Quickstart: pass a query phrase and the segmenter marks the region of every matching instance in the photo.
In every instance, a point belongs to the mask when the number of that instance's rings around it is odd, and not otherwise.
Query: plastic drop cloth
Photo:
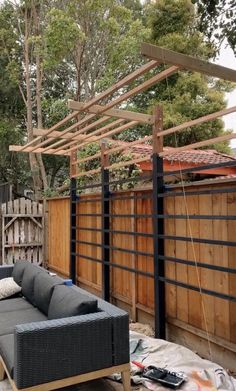
[[[236,391],[236,380],[232,377],[221,367],[219,365],[207,360],[202,359],[196,354],[190,350],[182,346],[163,340],[151,338],[141,334],[131,331],[130,334],[130,344],[131,362],[136,361],[142,363],[145,367],[151,365],[158,367],[165,368],[171,371],[177,372],[185,375],[186,380],[178,390],[185,391],[227,391]],[[142,377],[140,370],[136,365],[131,364],[131,375],[134,384],[143,384],[147,389],[157,391],[164,391],[171,390],[171,388],[164,387],[158,383],[150,381]],[[118,375],[116,375],[116,379],[118,380]]]

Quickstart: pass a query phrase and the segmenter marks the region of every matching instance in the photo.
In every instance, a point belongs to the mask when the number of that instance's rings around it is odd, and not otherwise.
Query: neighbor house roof
[[[164,171],[171,171],[175,169],[179,169],[179,162],[182,168],[187,168],[195,166],[199,166],[224,163],[234,161],[236,162],[236,157],[221,153],[217,151],[212,149],[206,150],[197,150],[191,149],[177,152],[173,152],[175,148],[169,147],[164,147],[162,151],[169,153],[163,157],[164,161]],[[152,146],[148,144],[140,144],[133,146],[129,146],[129,143],[121,141],[117,142],[122,145],[127,144],[127,148],[123,152],[124,154],[131,153],[136,156],[145,155],[150,156],[150,161],[148,158],[147,162],[143,162],[139,163],[140,168],[144,171],[152,170],[151,156],[152,154]],[[213,169],[205,170],[201,173],[207,174],[220,175],[227,175],[236,174],[236,163],[234,167],[217,167]]]

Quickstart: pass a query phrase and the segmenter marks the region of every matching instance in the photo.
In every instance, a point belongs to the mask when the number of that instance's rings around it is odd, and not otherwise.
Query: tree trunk
[[[37,125],[38,129],[43,129],[42,107],[41,99],[42,83],[43,72],[42,65],[40,57],[39,50],[38,51],[36,47],[36,96],[37,118]],[[47,177],[43,160],[41,154],[37,154],[37,159],[41,175],[43,186],[44,191],[48,188],[48,184]],[[33,18],[34,24],[35,34],[38,38],[40,35],[40,9],[37,11],[35,4],[33,6]]]
[[[30,82],[30,69],[29,46],[29,37],[30,21],[29,14],[30,10],[26,7],[24,16],[25,22],[24,45],[24,50],[25,72],[26,94],[27,124],[28,141],[33,141],[33,126],[32,103],[32,96]],[[41,181],[39,167],[35,154],[31,153],[30,152],[29,157],[30,165],[32,176],[35,195],[35,198],[38,199],[40,195],[40,191],[42,187],[42,183]]]

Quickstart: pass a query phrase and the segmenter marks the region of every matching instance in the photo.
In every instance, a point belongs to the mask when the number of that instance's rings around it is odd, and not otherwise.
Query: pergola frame
[[[178,72],[182,69],[187,69],[227,80],[236,82],[236,71],[214,64],[152,45],[148,44],[142,44],[141,53],[152,60],[147,63],[112,86],[102,93],[85,103],[69,100],[67,105],[73,112],[59,122],[48,129],[34,129],[35,138],[23,146],[15,145],[9,146],[11,151],[57,155],[72,156],[74,151],[78,151],[91,143],[99,142],[103,139],[117,135],[126,130],[141,124],[153,125],[155,121],[155,115],[150,115],[114,108],[136,95],[144,91],[152,86]],[[161,131],[157,137],[161,137],[183,131],[193,126],[236,112],[236,106],[210,114]],[[147,74],[161,64],[165,66],[170,63],[170,66],[139,84],[127,92],[123,93],[105,105],[98,104],[101,100],[111,98],[113,94],[135,81],[140,77]],[[176,152],[187,149],[196,148],[236,138],[236,134],[233,133],[209,139],[182,147],[175,148]],[[140,159],[136,158],[122,163],[110,165],[109,169],[115,169],[124,167],[130,164],[137,164],[148,159],[143,155]],[[101,152],[83,159],[73,159],[72,166],[77,166],[82,163],[102,157]],[[83,172],[73,169],[72,177],[78,177],[92,175],[101,171],[100,169]],[[153,136],[147,136],[128,144],[131,146],[152,141]],[[114,147],[105,151],[106,155],[122,151],[127,146]],[[165,156],[167,152],[159,151],[161,156]],[[59,128],[67,126],[63,131],[58,131]],[[72,120],[74,123],[70,124]]]
[[[165,278],[165,263],[164,244],[165,237],[164,232],[164,196],[166,195],[164,186],[163,157],[168,153],[163,151],[163,136],[184,131],[196,125],[236,112],[236,106],[218,111],[167,129],[163,129],[163,115],[161,106],[155,107],[151,115],[114,108],[118,105],[165,79],[184,69],[236,82],[236,71],[214,64],[152,45],[148,44],[142,44],[141,53],[152,60],[115,84],[102,93],[85,103],[69,100],[68,105],[73,112],[49,129],[34,129],[35,138],[23,146],[16,145],[10,146],[10,151],[70,156],[71,196],[71,242],[70,275],[76,284],[76,260],[78,256],[102,264],[102,279],[103,297],[109,301],[110,297],[110,267],[119,267],[132,273],[138,273],[154,278],[155,324],[155,337],[165,338],[165,282],[200,292],[199,288]],[[153,169],[152,175],[153,191],[152,201],[153,209],[152,213],[154,246],[153,251],[154,271],[153,275],[130,268],[121,266],[110,262],[110,220],[111,216],[109,207],[110,186],[109,175],[110,171],[149,160],[151,156],[142,156],[138,158],[131,158],[127,161],[113,164],[109,164],[109,155],[126,149],[128,145],[107,148],[106,139],[119,134],[128,129],[136,126],[140,124],[146,124],[152,126],[152,135],[130,142],[128,146],[133,146],[141,143],[152,142],[153,148],[153,153],[152,157]],[[83,187],[79,189],[101,187],[102,217],[102,241],[101,239],[102,260],[95,260],[77,253],[77,245],[80,241],[76,237],[77,222],[78,218],[77,205],[80,199],[77,193],[77,177],[90,176],[101,172],[101,183]],[[181,147],[176,147],[172,153],[188,149],[193,149],[236,138],[236,133],[224,135]],[[115,93],[144,75],[151,71],[151,76],[133,88],[120,94],[108,103],[101,105],[101,101],[110,98]],[[101,152],[78,160],[77,152],[92,143],[99,143]],[[97,169],[81,172],[80,165],[91,160],[101,158],[101,166]],[[231,300],[236,300],[236,298],[207,290],[202,288],[203,293]],[[155,68],[162,65],[164,69],[155,75]],[[204,239],[203,243],[210,243],[221,242]],[[226,271],[235,273],[235,269],[222,268]],[[217,270],[212,264],[209,268]],[[176,260],[177,262],[189,262],[182,260]],[[214,218],[214,216],[207,216],[207,218]],[[145,235],[145,233],[138,233],[138,235]],[[63,126],[64,130],[59,131]],[[93,243],[83,242],[92,245]],[[206,166],[201,168],[206,170]],[[225,241],[223,245],[228,245]]]

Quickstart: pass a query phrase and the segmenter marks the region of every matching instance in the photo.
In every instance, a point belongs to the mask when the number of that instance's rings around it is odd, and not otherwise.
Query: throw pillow
[[[16,283],[13,278],[14,277],[9,277],[0,280],[0,300],[10,297],[20,292],[21,291],[21,287],[18,285]]]

